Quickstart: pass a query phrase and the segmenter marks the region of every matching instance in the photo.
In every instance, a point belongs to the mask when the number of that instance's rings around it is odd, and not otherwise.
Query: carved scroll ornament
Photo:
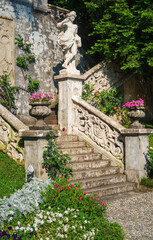
[[[14,50],[15,50],[14,43],[14,21],[11,19],[0,16],[0,75],[7,74],[9,74],[12,82],[12,84],[14,84],[15,74],[14,57],[15,59]]]
[[[85,82],[85,84],[90,83],[88,84],[93,84],[93,87],[95,91],[101,91],[105,90],[105,91],[109,90],[112,87],[117,87],[123,84],[123,83],[126,79],[126,77],[125,73],[121,71],[118,67],[112,64],[107,64],[104,62],[100,62],[102,63],[98,64],[87,72],[84,74],[87,76]]]
[[[23,150],[18,144],[20,139],[17,131],[16,131],[6,122],[4,120],[1,116],[0,118],[0,150],[8,154],[11,158],[16,160],[20,162],[21,164],[23,161]]]
[[[76,123],[78,130],[85,134],[87,136],[96,143],[96,144],[104,149],[115,157],[122,160],[123,158],[123,141],[121,136],[119,132],[113,129],[99,118],[94,115],[87,110],[80,106],[76,106],[76,119],[77,117]]]

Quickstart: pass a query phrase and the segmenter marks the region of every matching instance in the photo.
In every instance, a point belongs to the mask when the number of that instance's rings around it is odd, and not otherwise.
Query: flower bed
[[[98,204],[94,198],[89,196],[81,190],[79,184],[72,184],[64,178],[60,180],[57,180],[53,183],[49,184],[47,188],[44,192],[42,196],[42,201],[39,205],[39,210],[34,206],[25,217],[22,212],[18,212],[17,216],[13,215],[5,221],[3,221],[3,227],[1,224],[0,236],[4,239],[29,239],[50,240],[57,239],[55,240],[64,239],[75,240],[81,239],[81,240],[85,239],[108,240],[112,239],[116,240],[120,240],[124,239],[124,235],[122,230],[117,223],[110,223],[104,218],[103,214],[106,209],[106,205],[102,202]],[[11,205],[12,211],[14,211],[14,207],[15,206]]]

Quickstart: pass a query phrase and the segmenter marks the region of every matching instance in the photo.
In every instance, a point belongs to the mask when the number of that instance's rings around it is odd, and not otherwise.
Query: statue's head
[[[72,22],[75,20],[76,16],[77,16],[75,11],[72,11],[66,15],[68,19],[69,18]]]

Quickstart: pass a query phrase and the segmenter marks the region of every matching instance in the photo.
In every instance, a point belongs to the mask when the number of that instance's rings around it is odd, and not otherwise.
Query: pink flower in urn
[[[53,96],[49,94],[44,94],[41,93],[37,94],[31,94],[33,95],[29,98],[29,102],[31,103],[38,102],[49,102],[49,104],[52,98],[53,100]]]

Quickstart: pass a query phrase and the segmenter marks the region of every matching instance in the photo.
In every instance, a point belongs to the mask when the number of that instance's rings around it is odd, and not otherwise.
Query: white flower
[[[67,223],[69,220],[66,216],[64,219]]]
[[[69,227],[70,226],[66,225],[64,227],[64,231],[67,232]]]
[[[87,220],[85,220],[84,223],[87,223]]]
[[[63,217],[63,216],[60,212],[58,215],[59,218]]]
[[[22,227],[21,226],[20,231],[22,231],[26,228],[24,227]]]
[[[15,230],[19,230],[19,227],[17,226],[16,225]]]
[[[50,219],[46,221],[48,222],[46,223],[51,223],[53,221]]]
[[[21,224],[19,220],[17,223],[19,226]]]
[[[72,226],[72,229],[75,229],[75,226]]]
[[[10,217],[8,220],[9,221],[10,221],[14,218],[12,217]]]
[[[12,215],[15,213],[12,211],[8,212]]]
[[[68,214],[69,212],[67,210],[63,213]]]
[[[74,215],[74,218],[77,218],[77,215]]]

